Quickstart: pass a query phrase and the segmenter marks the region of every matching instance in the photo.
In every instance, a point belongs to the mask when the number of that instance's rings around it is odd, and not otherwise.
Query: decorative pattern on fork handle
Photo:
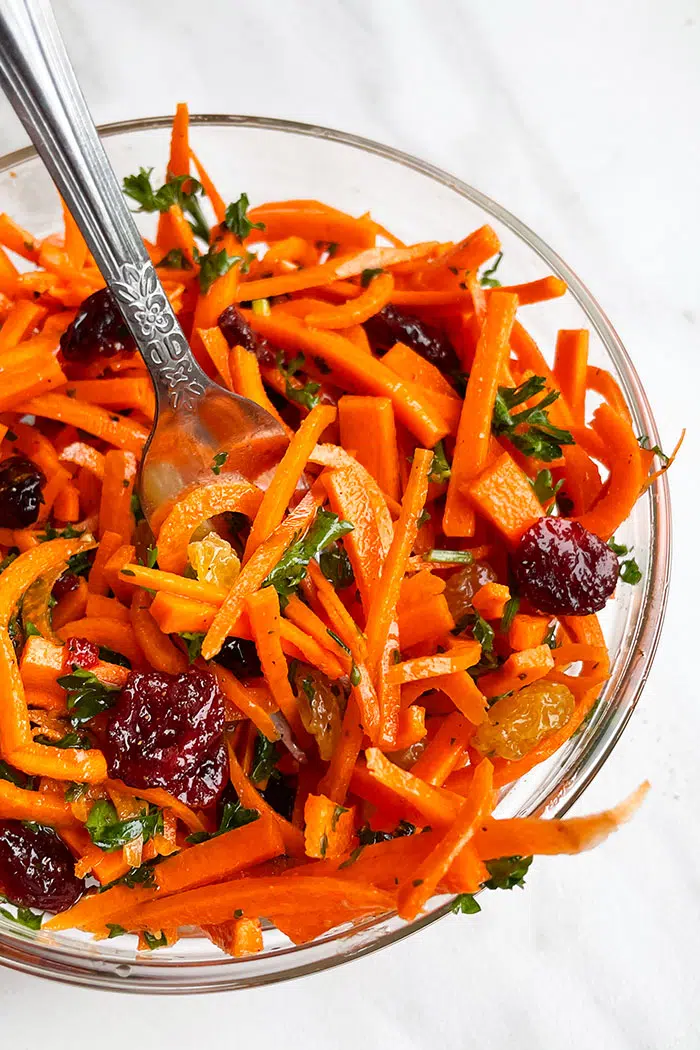
[[[140,267],[129,262],[121,266],[118,280],[112,283],[113,292],[132,329],[137,328],[141,336],[136,342],[147,346],[143,354],[158,372],[159,378],[168,384],[167,397],[172,408],[192,408],[196,399],[204,392],[204,386],[198,377],[199,370],[164,292],[149,262]]]

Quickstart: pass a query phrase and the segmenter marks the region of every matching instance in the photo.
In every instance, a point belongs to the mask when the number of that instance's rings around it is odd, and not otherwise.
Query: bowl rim
[[[180,961],[128,957],[130,963],[108,970],[84,966],[91,955],[75,946],[53,946],[29,942],[24,936],[0,932],[0,963],[23,972],[74,984],[114,991],[180,994],[229,990],[264,985],[318,972],[383,948],[433,923],[450,911],[452,899],[415,920],[379,935],[372,943],[359,942],[340,954],[304,961],[301,954],[313,946],[302,946],[288,950],[289,956],[298,956],[298,965],[246,978],[235,973],[242,960],[229,959],[183,965]],[[563,279],[615,365],[636,426],[657,445],[659,437],[652,410],[633,363],[613,325],[585,284],[555,251],[515,215],[471,185],[427,161],[371,139],[316,124],[259,116],[203,113],[190,115],[190,125],[265,130],[329,141],[378,156],[418,172],[477,205],[511,231]],[[568,782],[545,791],[534,812],[562,817],[579,798],[607,760],[630,719],[648,677],[659,642],[668,600],[672,553],[670,494],[665,473],[649,488],[646,498],[649,518],[650,546],[639,619],[635,622],[614,700],[600,729],[597,740]],[[172,115],[113,122],[97,126],[102,138],[172,127]],[[37,157],[34,146],[27,146],[0,157],[0,175]],[[373,922],[366,922],[358,930],[370,929]],[[330,934],[327,940],[337,940],[344,935]],[[110,962],[121,962],[116,951]],[[190,981],[182,983],[185,969]]]

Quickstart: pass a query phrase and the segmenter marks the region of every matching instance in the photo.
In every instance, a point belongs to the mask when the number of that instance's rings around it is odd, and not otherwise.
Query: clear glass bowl
[[[551,354],[558,328],[591,328],[591,360],[611,370],[621,385],[632,413],[636,432],[659,441],[651,409],[631,360],[605,314],[578,277],[559,256],[514,216],[467,184],[429,164],[382,145],[325,128],[269,119],[220,115],[193,116],[192,144],[227,201],[246,191],[253,203],[290,198],[318,198],[355,215],[371,210],[373,217],[407,241],[457,239],[488,221],[500,235],[505,255],[499,276],[507,282],[525,281],[552,272],[567,282],[570,292],[560,300],[524,308],[523,319],[545,353]],[[150,953],[137,953],[134,937],[96,943],[77,933],[53,934],[20,930],[0,917],[0,961],[24,972],[89,986],[132,992],[188,993],[251,987],[318,971],[386,946],[435,921],[449,910],[450,900],[436,899],[427,914],[408,924],[392,914],[346,931],[332,933],[308,945],[296,948],[273,928],[265,933],[265,950],[256,957],[229,959],[203,937],[187,937],[174,947]],[[668,590],[671,558],[671,529],[668,487],[664,477],[641,498],[618,538],[633,545],[644,576],[638,587],[622,586],[602,618],[612,657],[612,674],[593,717],[561,751],[514,786],[500,803],[499,814],[561,816],[575,802],[607,759],[632,713],[649,672],[661,630]],[[43,236],[60,228],[61,216],[57,194],[34,150],[25,149],[0,160],[0,207],[33,233]],[[169,149],[170,118],[157,118],[109,125],[100,130],[119,179],[143,167],[155,167],[154,177],[162,182]],[[143,233],[154,232],[153,216],[144,216]]]

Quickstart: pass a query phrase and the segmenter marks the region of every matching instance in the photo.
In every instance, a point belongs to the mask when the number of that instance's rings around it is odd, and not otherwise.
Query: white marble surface
[[[654,792],[634,823],[599,850],[579,858],[544,860],[534,866],[526,893],[491,894],[480,917],[451,918],[385,952],[314,978],[263,990],[208,998],[134,999],[41,983],[7,970],[0,971],[0,1045],[22,1050],[73,1048],[89,1037],[108,1050],[134,1042],[155,1048],[282,1043],[287,1050],[330,1047],[503,1050],[515,1046],[528,1050],[695,1050],[700,1044],[698,973],[700,969],[699,774],[700,702],[696,669],[698,605],[698,412],[699,214],[700,6],[697,0],[592,0],[585,3],[509,0],[488,4],[457,0],[168,0],[58,0],[58,13],[97,121],[168,112],[184,97],[196,111],[259,113],[323,123],[376,138],[438,163],[497,198],[544,236],[579,272],[612,317],[650,392],[665,444],[672,444],[682,422],[691,428],[684,452],[673,473],[676,556],[671,601],[662,645],[642,702],[620,745],[576,811],[603,807],[649,776]],[[0,107],[0,153],[24,143],[23,132],[3,103]]]

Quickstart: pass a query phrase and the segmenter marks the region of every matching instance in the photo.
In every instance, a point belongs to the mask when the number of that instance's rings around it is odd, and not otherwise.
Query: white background
[[[393,948],[337,970],[274,988],[202,998],[128,998],[54,985],[0,970],[0,1046],[20,1050],[75,1048],[89,1040],[107,1050],[137,1043],[154,1049],[216,1045],[363,1048],[578,1050],[699,1048],[700,901],[698,807],[700,792],[700,697],[698,689],[698,487],[700,164],[700,3],[696,0],[500,0],[496,3],[434,0],[58,0],[58,15],[97,122],[170,112],[181,98],[196,111],[262,114],[322,123],[384,141],[445,167],[500,201],[541,234],[582,276],[616,325],[649,390],[665,445],[672,446],[683,423],[690,433],[672,478],[676,547],[674,577],[664,639],[641,704],[620,745],[576,811],[594,810],[616,801],[647,776],[654,790],[637,819],[599,850],[577,858],[542,860],[533,867],[526,892],[490,894],[479,917],[451,917]],[[25,144],[25,136],[5,104],[0,105],[0,152]]]

